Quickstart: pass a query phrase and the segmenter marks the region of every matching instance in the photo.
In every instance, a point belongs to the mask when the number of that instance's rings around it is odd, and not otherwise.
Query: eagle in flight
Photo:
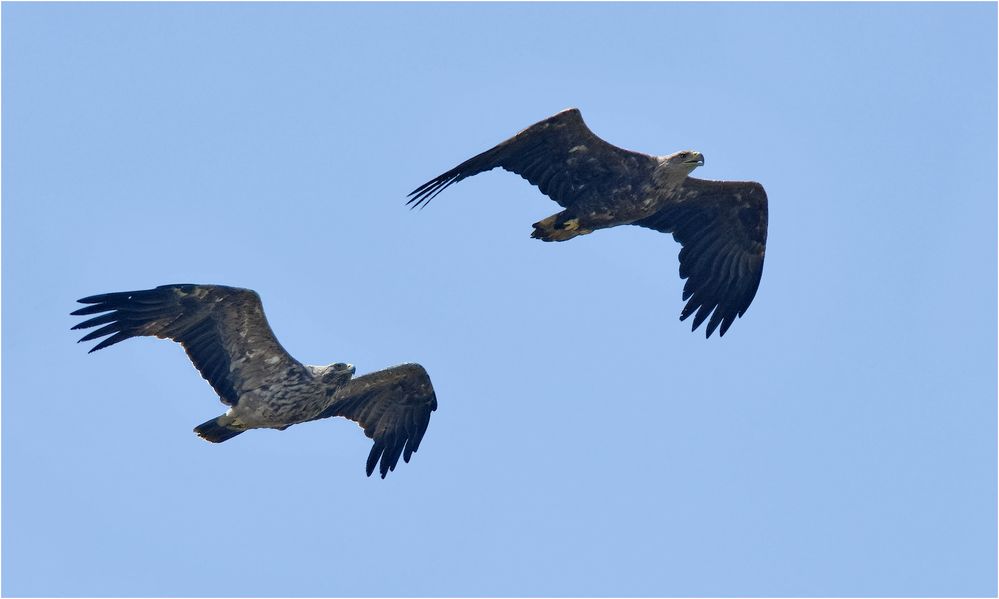
[[[619,148],[601,139],[586,126],[578,109],[568,109],[533,125],[513,137],[451,169],[409,193],[411,207],[425,205],[448,186],[463,179],[499,167],[520,175],[565,209],[534,224],[532,237],[546,241],[563,241],[603,228],[631,224],[671,234],[681,244],[679,276],[686,280],[682,299],[686,301],[679,320],[694,315],[692,331],[707,319],[706,338],[718,329],[720,337],[747,310],[757,291],[763,270],[768,222],[767,197],[760,183],[695,179],[687,175],[705,162],[702,153],[687,150],[664,156],[655,156]]]
[[[183,346],[192,362],[229,408],[227,412],[196,427],[194,431],[204,439],[218,444],[253,428],[285,429],[293,424],[339,416],[355,421],[374,442],[365,467],[369,477],[380,460],[380,477],[395,469],[400,455],[407,463],[419,446],[438,403],[430,379],[422,365],[405,364],[353,378],[355,367],[345,363],[315,366],[301,364],[281,346],[267,322],[259,295],[251,290],[216,285],[172,284],[146,290],[100,294],[77,300],[88,305],[71,313],[75,316],[101,314],[75,325],[73,330],[102,326],[81,338],[81,342],[107,337],[91,348],[90,353],[135,336],[151,336],[174,340]]]

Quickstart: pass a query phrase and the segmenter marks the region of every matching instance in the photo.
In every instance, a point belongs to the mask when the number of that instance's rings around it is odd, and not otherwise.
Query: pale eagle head
[[[671,168],[675,168],[685,170],[688,174],[696,168],[704,165],[704,156],[700,152],[687,150],[678,152],[671,155],[667,156],[665,161]]]
[[[704,156],[699,152],[689,150],[677,152],[667,156],[660,156],[653,177],[657,184],[666,187],[672,187],[678,185],[696,168],[704,164]]]
[[[333,386],[339,386],[347,383],[351,378],[355,372],[355,368],[352,364],[344,363],[334,363],[324,367],[324,371],[321,376],[324,383]]]

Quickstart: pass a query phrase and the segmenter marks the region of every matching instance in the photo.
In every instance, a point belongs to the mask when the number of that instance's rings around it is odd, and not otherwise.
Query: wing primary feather
[[[119,313],[108,313],[82,322],[72,327],[71,330],[77,330],[90,328],[102,324],[115,321],[122,317]]]
[[[114,335],[104,340],[92,348],[88,353],[92,353],[110,346],[134,336],[132,334],[125,332],[119,332]]]
[[[705,320],[714,307],[714,305],[706,303],[701,306],[698,311],[694,318],[693,324],[691,329],[692,331],[696,330],[701,323]]]
[[[728,312],[724,312],[719,305],[714,311],[706,327],[706,337],[709,337],[723,320]]]
[[[425,202],[426,198],[448,179],[444,179],[442,180],[436,180],[428,187],[412,197],[407,203],[407,205],[411,205],[411,209],[415,209]]]
[[[428,412],[425,417],[420,420],[418,432],[414,437],[413,448],[413,452],[417,451],[427,430],[429,423],[430,416]]]
[[[84,342],[103,337],[122,330],[123,325],[119,322],[116,321],[93,331],[81,338],[78,342]]]
[[[681,311],[680,320],[683,321],[688,317],[703,303],[702,298],[703,292],[694,290],[692,293],[689,300]]]
[[[104,312],[114,309],[103,304],[94,304],[75,310],[69,314],[75,316],[80,316]]]
[[[405,449],[402,457],[405,463],[409,463],[411,457],[415,450],[413,447],[413,438],[411,435],[407,440]]]
[[[387,462],[388,471],[393,471],[404,448],[405,444],[405,438],[401,438],[395,434],[393,443],[389,451],[384,454],[382,460],[383,470]]]
[[[374,471],[374,469],[382,452],[382,445],[380,441],[375,441],[370,451],[366,464],[366,474],[370,477]]]
[[[720,329],[719,330],[719,336],[722,337],[731,325],[736,319],[734,315],[729,317],[728,317],[723,321]]]
[[[426,189],[435,185],[439,183],[441,179],[446,177],[442,175],[423,184],[418,187],[408,194],[407,193],[407,197],[412,197],[418,195]],[[412,199],[409,201],[413,201]]]
[[[451,185],[459,180],[459,177],[456,176],[447,181],[447,182],[438,188],[430,195],[423,200],[422,201],[422,205],[425,206],[438,195]]]

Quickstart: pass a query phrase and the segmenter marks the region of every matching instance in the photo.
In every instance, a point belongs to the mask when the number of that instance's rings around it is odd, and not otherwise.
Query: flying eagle
[[[438,403],[429,376],[419,364],[405,364],[354,378],[355,366],[341,362],[323,366],[303,365],[287,353],[279,343],[266,320],[259,295],[253,290],[214,285],[172,284],[153,289],[95,295],[77,301],[88,305],[71,313],[76,316],[104,313],[73,326],[73,330],[105,325],[81,338],[81,342],[108,336],[91,349],[90,353],[135,336],[154,336],[182,343],[191,361],[229,408],[228,412],[196,427],[193,431],[205,439],[218,444],[253,428],[285,429],[293,424],[339,416],[355,421],[374,442],[365,467],[369,477],[380,460],[381,478],[396,467],[400,454],[407,463],[419,446]]]
[[[409,194],[411,207],[424,205],[454,182],[499,167],[520,175],[565,209],[533,225],[532,237],[547,241],[563,241],[601,229],[629,223],[671,234],[681,245],[679,274],[685,281],[682,300],[687,301],[679,320],[694,315],[692,331],[711,315],[706,328],[706,338],[718,327],[723,336],[735,319],[745,313],[757,292],[764,262],[768,218],[766,193],[758,182],[713,181],[687,177],[691,171],[705,163],[702,153],[686,150],[665,156],[654,156],[619,148],[601,139],[586,126],[578,109],[568,109],[533,125],[513,137],[425,183]]]

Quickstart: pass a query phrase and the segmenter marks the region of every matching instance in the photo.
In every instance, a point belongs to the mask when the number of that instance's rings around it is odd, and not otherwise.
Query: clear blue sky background
[[[8,595],[992,595],[996,593],[997,68],[996,4],[166,5],[3,4],[3,149],[3,594]],[[760,180],[770,197],[770,236],[763,282],[752,308],[723,338],[706,340],[677,319],[683,302],[672,238],[624,226],[557,245],[531,240],[531,223],[559,209],[525,181],[499,170],[453,186],[420,213],[406,210],[403,197],[417,185],[556,111],[577,105],[592,130],[615,144],[660,155],[691,147],[707,155],[698,177]],[[432,374],[440,404],[419,453],[383,481],[362,474],[370,442],[345,419],[249,433],[221,445],[207,444],[190,429],[224,409],[176,344],[138,339],[90,356],[69,330],[76,297],[175,282],[213,282],[255,288],[284,347],[306,363],[353,362],[361,374],[405,361],[420,361]]]

